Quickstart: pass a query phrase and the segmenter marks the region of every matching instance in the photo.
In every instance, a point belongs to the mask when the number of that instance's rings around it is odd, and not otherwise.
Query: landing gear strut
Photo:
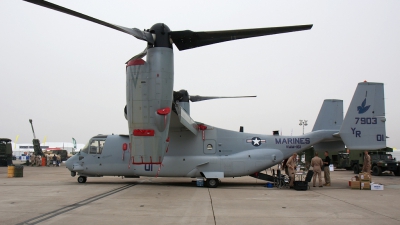
[[[80,183],[86,183],[87,179],[87,177],[83,176],[79,176],[77,180],[79,184]]]

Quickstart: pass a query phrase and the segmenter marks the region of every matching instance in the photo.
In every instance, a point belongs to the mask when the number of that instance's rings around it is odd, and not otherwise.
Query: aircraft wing
[[[193,134],[197,135],[198,130],[198,126],[197,124],[190,116],[179,104],[175,104],[176,113],[171,113],[170,130],[173,129],[179,129],[186,128],[192,132]]]

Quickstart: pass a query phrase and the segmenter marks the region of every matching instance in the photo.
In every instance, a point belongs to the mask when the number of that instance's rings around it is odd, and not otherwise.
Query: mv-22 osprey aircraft
[[[173,92],[173,43],[180,51],[232,40],[312,29],[312,25],[307,25],[207,32],[179,31],[172,31],[163,23],[154,24],[150,29],[142,31],[136,28],[128,28],[112,24],[42,0],[24,0],[29,2],[90,21],[129,34],[148,43],[146,49],[129,60],[126,65],[127,103],[124,110],[125,117],[128,121],[129,135],[100,135],[93,137],[81,151],[66,162],[66,166],[71,172],[72,176],[79,175],[78,182],[85,183],[88,177],[114,176],[135,177],[143,176],[182,177],[203,177],[208,187],[217,187],[220,178],[250,175],[275,165],[295,152],[301,151],[317,143],[333,141],[342,141],[351,149],[373,149],[385,146],[385,132],[383,99],[375,98],[375,92],[369,94],[367,104],[372,108],[366,113],[359,117],[351,107],[342,126],[338,128],[340,121],[336,121],[333,126],[298,137],[270,136],[225,130],[195,121],[190,117],[190,102],[224,97],[191,96],[184,90]],[[383,97],[383,85],[365,82],[361,87],[366,93],[382,85],[381,93]],[[354,105],[364,95],[359,86],[354,97]],[[354,118],[360,118],[369,122],[354,124]],[[147,61],[141,59],[147,55]]]

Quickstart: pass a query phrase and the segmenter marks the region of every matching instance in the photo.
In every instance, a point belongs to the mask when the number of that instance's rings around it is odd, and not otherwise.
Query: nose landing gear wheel
[[[219,182],[219,180],[217,179],[206,179],[206,185],[210,188],[216,188],[218,186]]]
[[[79,184],[80,183],[85,183],[87,179],[87,177],[83,176],[79,176],[77,180]]]

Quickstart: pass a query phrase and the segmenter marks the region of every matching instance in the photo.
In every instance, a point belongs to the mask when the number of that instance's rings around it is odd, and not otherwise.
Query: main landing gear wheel
[[[214,188],[218,187],[219,181],[218,179],[206,179],[206,185],[210,188]]]
[[[79,176],[77,179],[78,183],[86,183],[87,179],[87,177],[83,176]]]

